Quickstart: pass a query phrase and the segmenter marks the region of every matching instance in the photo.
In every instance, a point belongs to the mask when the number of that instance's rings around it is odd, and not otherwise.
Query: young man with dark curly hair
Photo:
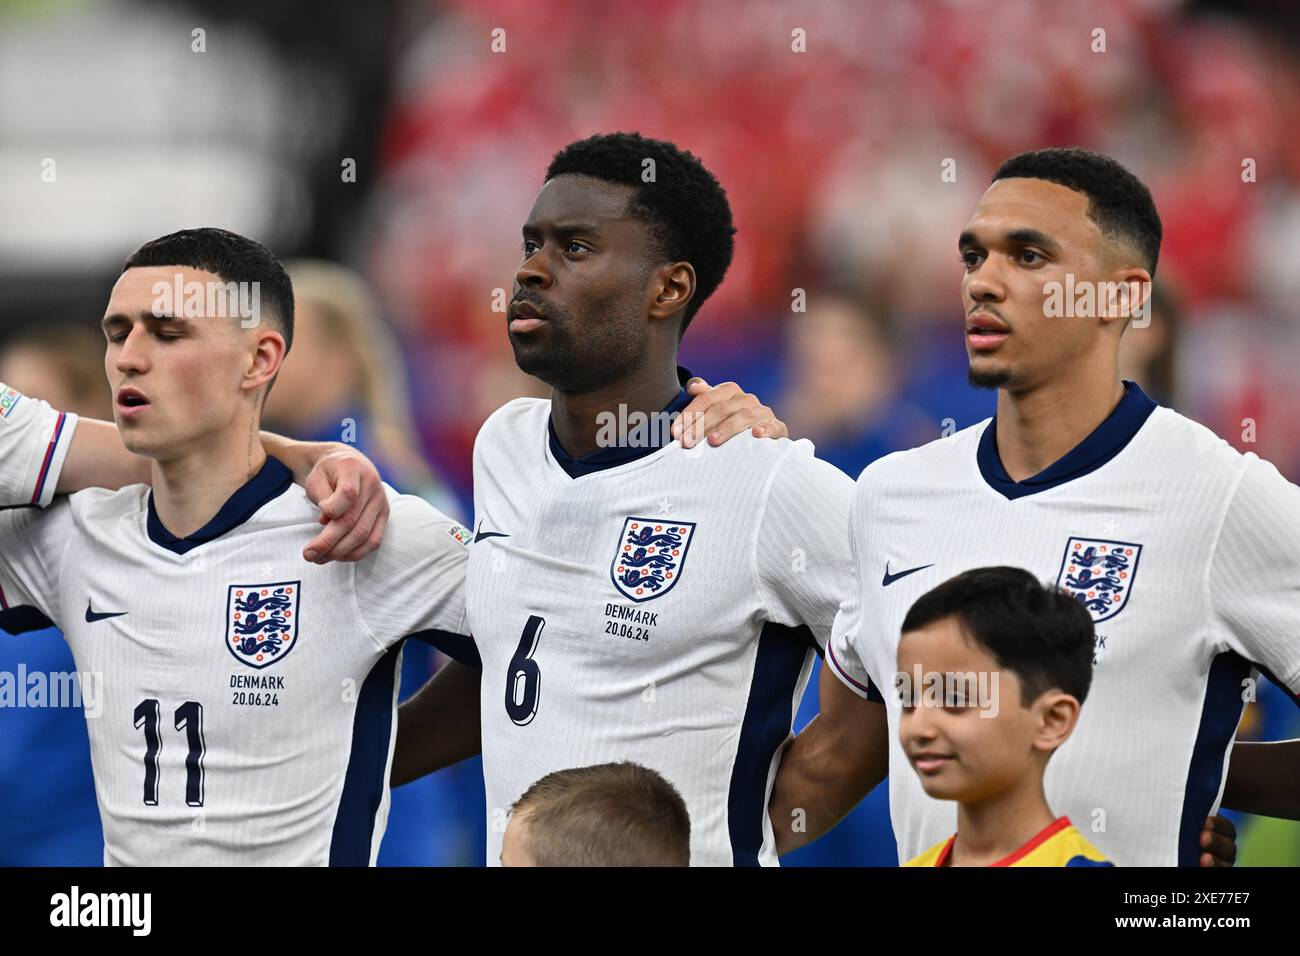
[[[551,385],[551,399],[518,399],[495,412],[479,432],[474,458],[476,532],[467,587],[468,619],[482,666],[480,714],[488,809],[488,862],[498,863],[508,810],[528,786],[552,771],[606,761],[633,761],[660,772],[680,789],[691,817],[691,862],[696,865],[775,864],[774,845],[764,810],[778,753],[790,734],[793,712],[849,582],[847,526],[852,481],[814,456],[810,443],[741,435],[723,445],[693,441],[694,423],[677,419],[689,400],[676,359],[683,332],[727,272],[735,231],[725,191],[697,158],[672,144],[622,132],[574,142],[556,154],[522,230],[522,255],[508,316],[508,333],[519,367]],[[455,708],[438,678],[403,708],[394,782],[410,779],[446,763]]]

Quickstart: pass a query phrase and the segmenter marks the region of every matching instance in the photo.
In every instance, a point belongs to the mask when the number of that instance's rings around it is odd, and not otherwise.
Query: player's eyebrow
[[[152,311],[144,310],[139,313],[139,318],[145,321],[166,322],[181,324],[185,324],[186,320],[182,317],[169,314],[155,315]],[[106,329],[113,325],[130,324],[132,320],[128,314],[118,312],[107,315],[101,320],[101,327]]]
[[[1039,246],[1049,251],[1059,251],[1059,244],[1051,237],[1039,230],[1027,227],[1020,227],[1007,232],[1003,238],[1006,244]],[[980,246],[984,245],[972,230],[965,230],[959,235],[958,244],[959,249],[965,249],[972,246]]]
[[[558,236],[565,236],[577,234],[594,234],[599,232],[599,227],[593,223],[581,221],[551,223],[547,222],[537,223],[527,223],[521,228],[524,236],[535,235],[545,232],[550,232]]]
[[[1060,246],[1053,238],[1038,230],[1030,228],[1018,228],[1006,234],[1006,241],[1017,244],[1039,246],[1055,252]]]

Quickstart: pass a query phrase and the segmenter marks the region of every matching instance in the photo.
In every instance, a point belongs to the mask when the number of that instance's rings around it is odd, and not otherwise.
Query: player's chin
[[[118,420],[118,426],[119,434],[126,449],[132,453],[144,457],[155,458],[159,457],[159,453],[169,445],[165,437],[159,435],[156,428],[145,427],[139,422],[128,420],[124,421]]]
[[[546,341],[535,338],[537,331],[523,335],[510,334],[516,363],[520,370],[545,382],[552,383],[557,372],[561,371],[566,363],[558,350],[552,347]]]
[[[1014,375],[1010,364],[1001,359],[970,352],[969,357],[968,382],[972,387],[991,389],[1003,387],[1013,381]]]

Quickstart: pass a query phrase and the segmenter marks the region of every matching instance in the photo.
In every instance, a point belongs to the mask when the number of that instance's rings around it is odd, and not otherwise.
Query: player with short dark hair
[[[1086,214],[1096,225],[1106,242],[1134,253],[1151,277],[1155,275],[1163,233],[1163,226],[1149,188],[1121,164],[1109,156],[1075,147],[1065,148],[1048,148],[1019,154],[1006,160],[993,175],[992,181],[1021,178],[1035,179],[1064,186],[1089,198]]]
[[[1043,585],[1023,569],[990,566],[966,571],[928,591],[911,607],[903,623],[895,682],[901,705],[900,742],[929,797],[957,802],[958,833],[905,864],[911,866],[1109,866],[1100,852],[1082,837],[1067,817],[1054,816],[1043,793],[1043,774],[1052,756],[1073,733],[1091,681],[1094,628],[1088,612],[1066,592]]]
[[[690,820],[684,800],[671,783],[654,771],[628,761],[552,772],[529,787],[515,803],[502,842],[501,861],[503,866],[594,866],[685,867],[690,863]]]
[[[228,284],[257,286],[258,315],[244,317],[255,322],[265,317],[284,338],[286,356],[293,346],[294,297],[291,280],[276,257],[261,243],[221,228],[205,227],[178,231],[147,242],[137,249],[124,263],[123,273],[130,269],[180,265],[218,276],[227,287],[217,292],[240,294],[238,289],[231,290]]]
[[[532,782],[559,768],[630,759],[674,781],[690,810],[693,865],[772,864],[776,859],[764,809],[775,760],[789,736],[795,706],[847,586],[849,478],[813,455],[811,443],[739,436],[722,446],[695,442],[677,357],[682,328],[727,269],[733,229],[723,190],[696,157],[673,144],[611,133],[560,150],[522,228],[523,250],[506,325],[518,365],[551,385],[551,399],[517,399],[493,414],[477,436],[474,473],[476,528],[468,585],[469,620],[482,664],[480,715],[488,809],[489,863],[497,863],[507,810]],[[444,765],[451,748],[442,729],[455,711],[438,677],[402,708],[395,783]]]
[[[1088,610],[1097,628],[1089,712],[1045,776],[1051,806],[1090,823],[1097,846],[1120,865],[1193,865],[1233,853],[1206,825],[1219,805],[1300,818],[1300,793],[1282,784],[1300,779],[1300,743],[1232,745],[1243,707],[1242,682],[1266,672],[1294,695],[1300,687],[1300,490],[1253,454],[1241,455],[1202,426],[1152,402],[1134,382],[1120,381],[1118,357],[1121,334],[1140,334],[1162,230],[1148,192],[1137,178],[1108,157],[1078,149],[1049,149],[1014,157],[1001,168],[959,236],[965,333],[971,382],[998,389],[997,416],[949,437],[875,461],[858,480],[853,510],[854,580],[827,655],[836,678],[821,680],[821,712],[786,752],[771,811],[783,852],[833,826],[904,755],[886,731],[886,707],[897,721],[897,700],[880,706],[870,678],[894,670],[900,626],[916,597],[935,582],[972,567],[1012,564],[1066,588]],[[953,807],[927,796],[914,775],[890,773],[891,813],[902,859],[913,857],[954,829]]]
[[[103,318],[105,365],[122,445],[149,459],[151,481],[112,492],[88,489],[39,509],[0,511],[0,627],[14,632],[57,624],[71,646],[83,684],[94,770],[108,865],[195,864],[367,865],[375,860],[385,823],[401,642],[414,632],[463,632],[466,532],[421,500],[387,491],[392,516],[384,548],[355,563],[306,564],[301,551],[321,520],[286,466],[265,452],[257,431],[266,391],[285,357],[293,301],[287,275],[262,244],[219,230],[195,230],[150,243],[131,258],[114,286]],[[7,499],[35,484],[32,503],[45,505],[79,422],[23,396],[6,394],[0,435]],[[274,290],[259,311],[260,285],[264,281]],[[49,447],[41,454],[45,427],[53,429]]]

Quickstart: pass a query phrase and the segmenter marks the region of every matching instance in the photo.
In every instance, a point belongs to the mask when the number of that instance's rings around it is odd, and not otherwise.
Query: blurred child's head
[[[658,773],[634,763],[621,762],[553,772],[537,781],[515,802],[503,839],[501,861],[504,866],[688,866],[690,858],[690,821],[684,801],[675,788]]]
[[[1027,571],[1009,567],[991,567],[966,571],[919,597],[905,618],[898,648],[896,686],[903,704],[899,728],[901,744],[929,796],[966,802],[982,800],[1004,791],[1033,772],[1041,776],[1049,757],[1072,733],[1091,682],[1094,629],[1089,612],[1066,592],[1040,583]]]

